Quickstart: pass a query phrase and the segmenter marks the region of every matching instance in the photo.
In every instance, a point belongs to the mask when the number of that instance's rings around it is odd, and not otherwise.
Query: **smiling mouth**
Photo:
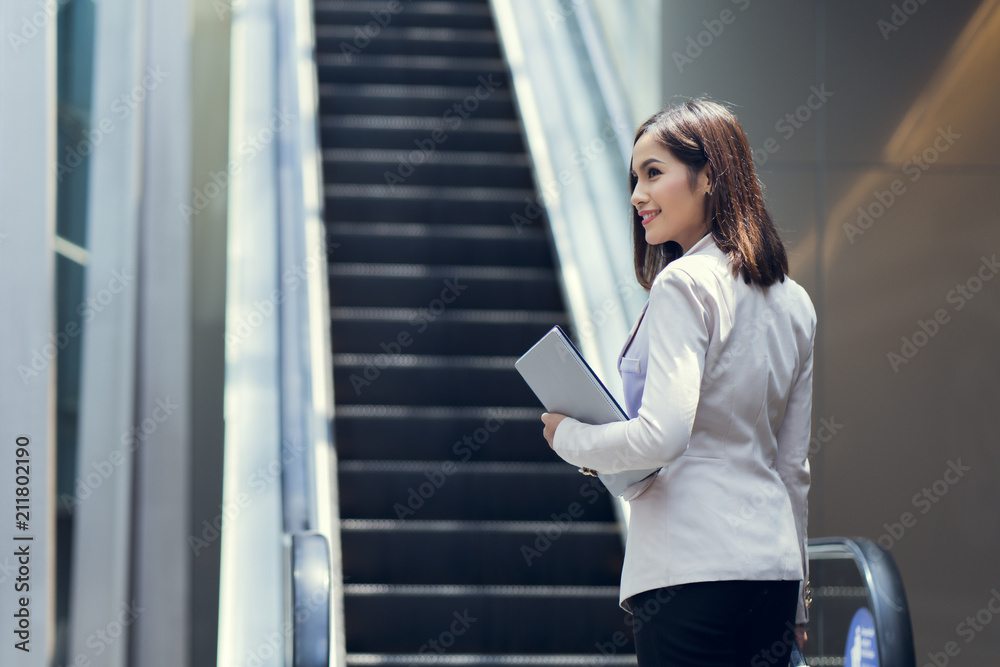
[[[644,226],[647,224],[661,212],[658,210],[654,210],[652,211],[641,211],[640,214],[641,218],[641,222]]]

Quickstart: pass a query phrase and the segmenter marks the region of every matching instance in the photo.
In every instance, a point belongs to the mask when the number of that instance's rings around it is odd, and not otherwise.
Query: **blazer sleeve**
[[[709,339],[711,313],[698,285],[687,272],[679,268],[667,267],[657,278],[651,288],[646,315],[650,332],[648,362],[642,400],[637,417],[628,421],[602,425],[587,425],[569,417],[562,421],[556,431],[553,446],[556,453],[567,462],[606,473],[666,466],[683,454],[688,447],[698,403]]]
[[[803,575],[796,615],[796,624],[806,623],[808,619],[808,609],[805,603],[805,585],[808,580],[807,529],[807,495],[811,480],[808,454],[811,430],[812,389],[813,373],[813,344],[815,333],[815,319],[813,322],[807,350],[803,350],[803,356],[798,376],[792,386],[783,421],[776,434],[777,446],[777,470],[790,498],[802,560]]]

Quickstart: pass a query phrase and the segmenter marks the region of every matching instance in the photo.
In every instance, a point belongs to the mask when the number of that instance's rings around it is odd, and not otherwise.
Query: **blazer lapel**
[[[618,366],[620,371],[620,363],[625,353],[631,344],[644,317],[648,304],[648,300],[644,305],[642,310],[639,316],[634,323],[629,335],[618,356]]]

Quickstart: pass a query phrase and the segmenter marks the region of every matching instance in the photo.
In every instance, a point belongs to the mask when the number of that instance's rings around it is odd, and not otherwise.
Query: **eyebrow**
[[[663,164],[663,162],[655,158],[651,157],[646,159],[640,166],[640,169],[644,169],[651,164],[655,163],[658,164]],[[634,169],[630,173],[636,173]]]

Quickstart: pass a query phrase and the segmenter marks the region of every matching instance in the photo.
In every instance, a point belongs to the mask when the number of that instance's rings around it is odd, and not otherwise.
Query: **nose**
[[[639,209],[641,204],[648,200],[642,187],[641,180],[635,184],[630,200],[631,204],[637,209]]]

